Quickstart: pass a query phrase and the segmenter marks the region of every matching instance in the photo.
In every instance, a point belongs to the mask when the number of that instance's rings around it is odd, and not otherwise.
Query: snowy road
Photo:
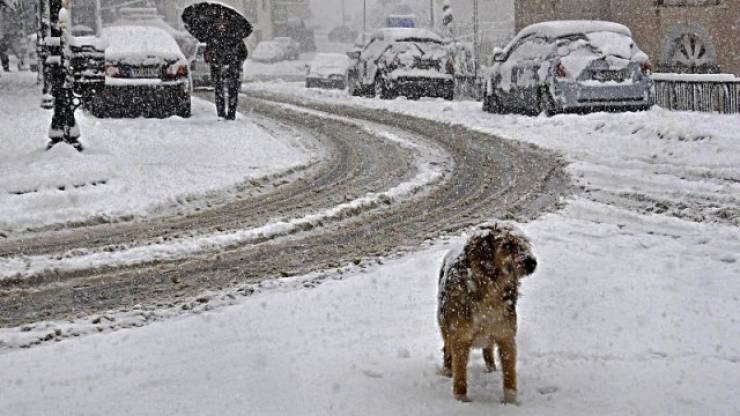
[[[457,231],[491,217],[531,218],[552,207],[568,186],[561,161],[553,154],[448,125],[349,107],[306,106],[296,108],[295,103],[269,102],[264,97],[244,102],[253,112],[314,138],[327,156],[293,179],[255,196],[248,196],[184,215],[158,217],[151,220],[83,227],[73,230],[20,233],[0,242],[0,326],[14,326],[46,319],[64,319],[112,309],[129,309],[135,304],[154,310],[163,306],[177,308],[203,292],[290,275],[297,275],[364,261],[413,247],[430,238]]]

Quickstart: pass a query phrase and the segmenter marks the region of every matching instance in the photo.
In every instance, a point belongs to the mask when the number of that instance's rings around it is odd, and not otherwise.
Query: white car
[[[273,41],[262,41],[257,46],[251,55],[251,59],[256,62],[271,63],[277,62],[285,59],[285,48],[280,43]]]
[[[101,36],[109,44],[105,51],[105,85],[102,92],[94,97],[90,107],[93,114],[101,116],[108,115],[135,117],[140,115],[161,117],[172,114],[188,118],[191,113],[191,93],[192,87],[188,62],[172,36],[160,28],[144,26],[111,26],[103,29]]]
[[[306,88],[318,87],[342,89],[346,88],[349,62],[349,58],[346,54],[332,53],[318,53],[308,66],[308,72],[306,78]]]
[[[483,109],[490,112],[503,112],[514,111],[538,114],[543,112],[549,114],[563,111],[618,110],[626,109],[641,110],[650,107],[651,76],[651,65],[647,55],[641,51],[632,38],[630,30],[623,25],[609,21],[578,21],[551,21],[534,24],[524,28],[503,50],[494,50],[494,64],[489,73]]]

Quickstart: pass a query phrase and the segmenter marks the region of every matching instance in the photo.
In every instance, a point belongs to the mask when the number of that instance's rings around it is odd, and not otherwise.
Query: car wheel
[[[454,85],[449,85],[451,86],[447,86],[444,90],[443,97],[444,100],[452,101],[454,98]]]
[[[373,85],[374,93],[375,97],[382,99],[388,99],[392,98],[392,90],[386,87],[385,83],[381,77],[377,76]]]
[[[306,80],[305,85],[306,88],[312,88],[312,83],[308,80]]]
[[[501,113],[501,106],[498,99],[493,93],[489,95],[485,95],[483,99],[483,111],[491,113]]]
[[[547,117],[553,115],[558,112],[554,101],[549,91],[545,87],[540,90],[538,102],[538,114],[544,113]]]
[[[191,117],[192,109],[190,97],[188,97],[182,102],[181,102],[177,109],[176,114],[178,116],[182,118],[189,118]]]

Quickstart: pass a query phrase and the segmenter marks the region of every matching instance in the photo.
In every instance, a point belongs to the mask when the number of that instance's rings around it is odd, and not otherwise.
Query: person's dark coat
[[[206,61],[210,64],[216,64],[225,65],[238,64],[240,65],[247,59],[248,53],[247,49],[244,43],[241,39],[234,39],[227,38],[223,39],[214,39],[208,42],[204,53]]]

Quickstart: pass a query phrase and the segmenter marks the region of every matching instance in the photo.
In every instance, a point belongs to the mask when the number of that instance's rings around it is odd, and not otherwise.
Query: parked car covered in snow
[[[190,65],[191,77],[194,87],[200,87],[211,86],[211,82],[210,65],[206,62],[204,53],[206,47],[206,43],[199,43],[196,47],[194,55],[190,61]]]
[[[306,78],[306,88],[318,87],[343,89],[346,88],[349,59],[345,54],[333,53],[318,53],[308,66],[308,70]]]
[[[348,53],[353,60],[354,65],[349,74],[349,90],[352,95],[373,95],[383,98],[391,98],[401,95],[411,98],[417,98],[423,96],[453,98],[454,83],[449,54],[438,35],[426,29],[406,28],[384,28],[376,31],[371,35],[369,41],[362,50]]]
[[[284,50],[283,55],[285,59],[292,60],[298,60],[300,53],[300,44],[292,38],[288,37],[276,37],[272,40],[278,43],[282,46]]]
[[[639,49],[632,38],[630,30],[623,25],[611,22],[597,21],[548,21],[527,26],[503,49],[494,50],[494,63],[488,75],[483,110],[491,112],[518,111],[550,114],[561,111],[602,109],[607,110],[631,109],[638,110],[648,108],[652,83],[650,76],[651,66],[647,55]]]
[[[285,59],[285,48],[279,43],[275,41],[261,41],[256,47],[249,57],[254,61],[265,63],[274,63]]]
[[[189,117],[191,113],[191,79],[187,60],[171,35],[159,28],[143,26],[111,26],[103,29],[101,36],[109,43],[105,53],[105,88],[92,101],[90,108],[93,114],[100,116],[112,115],[129,117],[142,115],[147,116],[163,116],[174,114],[184,117]]]

